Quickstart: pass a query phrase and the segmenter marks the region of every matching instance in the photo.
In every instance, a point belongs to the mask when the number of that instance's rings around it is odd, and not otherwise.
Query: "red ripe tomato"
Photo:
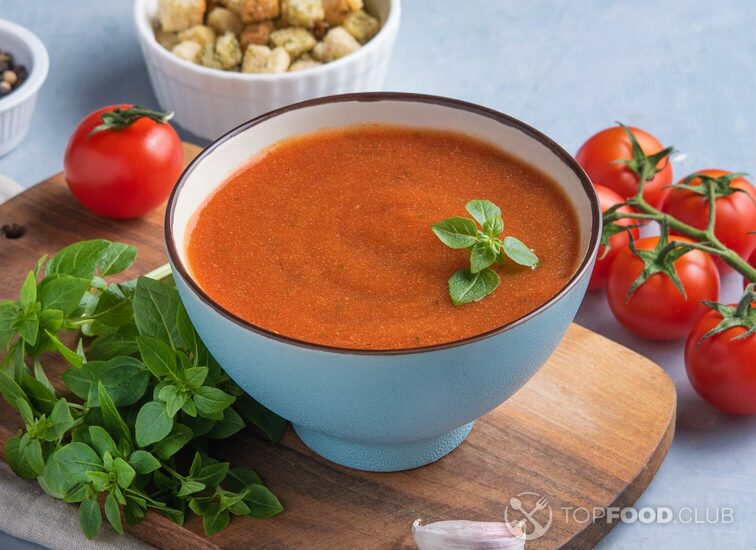
[[[718,197],[716,203],[715,234],[722,243],[742,257],[747,258],[756,247],[756,234],[748,234],[756,230],[756,190],[753,185],[743,178],[737,178],[731,182],[730,187],[744,191]],[[706,196],[684,189],[672,189],[663,206],[664,211],[683,222],[699,229],[705,229],[708,223],[709,205]],[[706,169],[699,172],[716,178],[726,175],[729,171],[714,169]],[[730,272],[730,267],[723,263],[719,257],[714,257],[719,268]],[[692,180],[691,185],[700,185],[700,179]]]
[[[604,257],[605,247],[601,246],[599,250],[597,259],[589,282],[589,290],[601,288],[605,286],[610,266],[618,252],[628,246],[629,238],[628,233],[624,231],[614,235],[609,238],[609,250]],[[601,185],[594,185],[599,201],[603,213],[613,206],[624,202],[622,198],[616,193],[610,189]],[[615,224],[629,226],[634,225],[634,220],[628,219],[618,220]],[[639,228],[630,229],[630,231],[636,240],[639,236]],[[622,212],[631,212],[631,208],[627,206],[623,206],[617,211]]]
[[[607,284],[607,294],[610,307],[615,316],[624,327],[642,337],[654,340],[668,340],[681,338],[687,335],[693,325],[708,309],[700,303],[704,300],[716,301],[719,297],[720,289],[719,274],[713,261],[709,255],[699,250],[691,250],[674,262],[676,272],[686,292],[685,298],[670,277],[662,273],[655,273],[636,289],[630,298],[626,301],[627,292],[644,269],[644,262],[628,248],[618,253],[610,269]],[[636,248],[640,250],[653,250],[659,240],[658,236],[637,240]],[[692,242],[684,238],[676,238],[677,241]]]
[[[623,164],[613,162],[620,159],[627,160],[632,159],[632,145],[622,127],[611,127],[599,132],[587,140],[577,152],[576,159],[592,181],[608,187],[625,199],[632,197],[636,194],[639,182],[636,174]],[[669,191],[666,187],[672,183],[672,169],[667,159],[662,159],[658,165],[661,170],[654,178],[645,184],[644,198],[653,206],[659,209]],[[649,133],[636,128],[629,128],[645,155],[652,155],[664,149],[661,143]]]
[[[116,218],[131,218],[138,217],[158,207],[167,199],[183,168],[183,150],[181,142],[175,130],[166,122],[159,122],[148,117],[142,117],[120,129],[107,129],[92,133],[95,128],[103,123],[102,115],[118,109],[127,110],[132,105],[115,105],[97,110],[83,119],[69,140],[64,159],[64,174],[71,192],[88,209],[102,216]]]
[[[692,385],[701,397],[720,410],[733,414],[751,415],[756,414],[756,334],[737,340],[732,339],[746,332],[746,327],[737,326],[711,336],[699,344],[701,337],[722,322],[722,315],[715,311],[709,311],[695,325],[689,336],[685,348],[685,360],[687,373]]]

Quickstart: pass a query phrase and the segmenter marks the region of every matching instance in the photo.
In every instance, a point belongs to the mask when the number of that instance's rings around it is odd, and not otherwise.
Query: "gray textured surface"
[[[492,106],[535,125],[573,152],[588,135],[618,119],[643,127],[683,152],[674,164],[677,175],[712,166],[756,173],[755,141],[756,91],[756,3],[751,0],[726,1],[684,0],[610,2],[603,0],[505,2],[494,0],[405,0],[404,16],[386,88],[448,95]],[[615,323],[600,293],[588,297],[577,320],[659,362],[677,383],[679,398],[677,433],[669,456],[638,506],[667,506],[678,512],[686,508],[698,510],[698,520],[713,519],[717,507],[732,507],[735,521],[730,524],[681,523],[620,525],[603,541],[603,548],[754,548],[756,544],[756,463],[756,419],[735,418],[720,414],[695,397],[687,381],[681,359],[681,344],[653,344],[633,338]],[[155,104],[132,30],[130,1],[66,0],[0,0],[0,14],[32,28],[48,46],[51,56],[50,77],[41,94],[31,134],[19,149],[0,161],[0,172],[27,186],[59,170],[67,137],[78,119],[100,105],[122,101]],[[733,276],[726,280],[726,294],[733,298],[739,282]],[[12,539],[0,538],[1,548],[26,548]]]

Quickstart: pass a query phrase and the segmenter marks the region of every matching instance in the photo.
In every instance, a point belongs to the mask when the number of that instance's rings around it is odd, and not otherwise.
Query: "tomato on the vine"
[[[624,199],[634,196],[637,192],[639,181],[638,176],[627,165],[615,161],[632,159],[632,144],[623,127],[612,127],[603,130],[589,138],[579,149],[575,158],[591,179],[594,182],[612,189]],[[669,191],[666,187],[672,183],[672,168],[665,157],[656,165],[660,171],[644,186],[644,198],[653,206],[659,209]],[[653,135],[634,127],[629,129],[638,142],[642,151],[647,155],[652,155],[665,149]]]
[[[718,194],[715,203],[715,234],[722,244],[734,251],[743,258],[747,258],[756,248],[756,225],[756,190],[751,183],[738,176],[722,187],[723,194]],[[673,187],[663,206],[663,211],[683,222],[699,229],[706,229],[710,211],[707,195],[685,188]],[[717,169],[707,169],[696,172],[716,179],[727,175],[731,172]],[[698,189],[702,187],[700,178],[689,180],[688,185]],[[715,256],[715,261],[720,268],[732,269]]]
[[[183,148],[177,133],[167,122],[171,115],[129,105],[115,105],[96,110],[83,119],[70,138],[65,154],[64,165],[64,174],[71,192],[88,209],[102,216],[116,218],[131,218],[138,217],[156,208],[167,199],[183,168]]]
[[[751,255],[749,260],[748,261],[750,266],[756,269],[756,248]],[[744,289],[748,284],[752,281],[750,281],[744,277],[743,283]]]
[[[708,254],[699,250],[691,250],[674,260],[672,264],[686,296],[678,289],[670,275],[662,271],[654,272],[627,297],[629,290],[648,266],[647,261],[637,256],[629,247],[618,253],[610,269],[607,284],[608,301],[613,314],[624,327],[642,337],[655,340],[668,340],[685,337],[697,319],[706,312],[706,306],[700,303],[705,300],[715,301],[719,298],[720,288],[719,274],[713,261]],[[636,241],[635,246],[639,251],[655,251],[660,237],[648,237]],[[674,240],[680,242],[693,242],[688,239],[679,237]]]
[[[601,288],[605,286],[610,266],[618,253],[627,246],[630,238],[627,231],[621,231],[609,237],[609,249],[602,245],[599,250],[595,265],[589,283],[589,290]],[[602,212],[625,201],[618,194],[605,186],[594,184],[595,190],[598,197]],[[615,225],[624,226],[634,226],[634,220],[630,219],[616,220]],[[636,240],[639,236],[639,227],[632,227],[629,231]],[[628,206],[619,207],[618,212],[628,213],[633,210]]]
[[[696,323],[688,338],[685,348],[685,361],[687,373],[691,383],[700,396],[717,408],[725,412],[733,414],[751,415],[756,414],[756,333],[752,331],[756,326],[756,312],[749,303],[742,302],[738,305],[726,306],[717,304]],[[743,300],[750,301],[755,295],[747,293]]]

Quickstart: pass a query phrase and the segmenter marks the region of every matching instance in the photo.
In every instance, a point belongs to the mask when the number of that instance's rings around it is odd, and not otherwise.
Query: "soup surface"
[[[282,141],[257,156],[226,181],[197,212],[190,223],[187,255],[192,276],[212,299],[242,319],[276,333],[309,342],[354,349],[402,349],[450,342],[486,332],[518,319],[544,303],[563,287],[576,270],[579,241],[576,218],[572,206],[552,179],[490,145],[456,133],[378,125],[361,125],[343,129],[323,131]],[[533,270],[508,263],[497,268],[502,279],[498,290],[479,302],[455,307],[448,296],[447,280],[455,271],[469,266],[469,251],[448,249],[431,231],[430,225],[450,216],[470,217],[463,206],[472,199],[489,199],[501,207],[506,234],[521,239],[539,255],[540,265]]]

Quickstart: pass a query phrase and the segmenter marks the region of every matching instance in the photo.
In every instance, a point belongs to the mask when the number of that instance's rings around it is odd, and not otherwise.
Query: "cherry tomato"
[[[142,117],[121,129],[108,129],[91,133],[95,128],[103,123],[102,115],[118,109],[127,110],[132,105],[114,105],[94,111],[82,120],[68,142],[64,160],[64,174],[71,192],[88,209],[102,216],[116,218],[131,218],[138,217],[158,207],[167,199],[181,172],[183,165],[183,150],[181,142],[175,130],[166,122],[162,123],[147,117]]]
[[[623,164],[613,162],[620,159],[627,160],[632,159],[632,145],[622,127],[612,127],[601,131],[590,138],[581,146],[575,158],[592,180],[613,190],[624,199],[630,198],[636,194],[639,182],[636,174]],[[667,159],[662,159],[658,165],[661,170],[654,178],[645,184],[644,198],[653,206],[659,209],[669,191],[666,187],[672,183],[672,169]],[[654,154],[664,149],[661,143],[649,133],[636,128],[629,128],[645,154],[649,155]]]
[[[604,257],[605,249],[604,245],[600,247],[589,284],[589,290],[601,288],[605,286],[610,266],[619,251],[627,247],[630,238],[625,230],[614,235],[609,238],[609,250]],[[600,206],[603,212],[614,206],[623,202],[623,199],[616,193],[610,189],[601,185],[594,185],[599,200]],[[620,225],[629,226],[634,225],[634,220],[628,219],[620,220],[614,223]],[[636,227],[630,230],[636,240],[639,236],[639,228]],[[623,206],[617,211],[622,212],[631,212],[631,208],[627,206]]]
[[[756,248],[756,234],[749,234],[756,230],[756,190],[753,185],[743,178],[737,178],[731,182],[730,187],[741,191],[716,198],[715,234],[722,243],[742,257],[747,258]],[[663,210],[684,223],[700,229],[705,229],[708,223],[709,211],[708,201],[705,196],[685,189],[672,189],[663,206]],[[706,169],[699,172],[716,178],[726,175],[729,171],[714,169]],[[726,272],[732,270],[718,257],[713,257],[718,266]],[[700,179],[692,180],[691,185],[700,185]]]
[[[685,360],[687,373],[691,383],[700,396],[717,408],[725,412],[733,414],[751,415],[756,414],[756,335],[736,340],[732,339],[746,332],[746,327],[737,326],[711,336],[699,344],[701,337],[719,324],[723,316],[715,311],[708,311],[695,325],[688,338],[685,348]]]
[[[610,307],[615,316],[624,327],[642,337],[654,340],[669,340],[685,337],[697,319],[708,310],[701,302],[705,300],[718,301],[720,290],[719,274],[713,261],[709,255],[699,250],[691,250],[676,261],[674,265],[687,297],[683,296],[668,275],[656,272],[634,291],[630,299],[626,301],[627,292],[643,270],[645,263],[627,248],[618,253],[610,269],[607,284],[607,294]],[[640,250],[653,250],[659,240],[658,236],[637,240],[636,248]],[[674,238],[678,241],[692,242],[684,238]]]

